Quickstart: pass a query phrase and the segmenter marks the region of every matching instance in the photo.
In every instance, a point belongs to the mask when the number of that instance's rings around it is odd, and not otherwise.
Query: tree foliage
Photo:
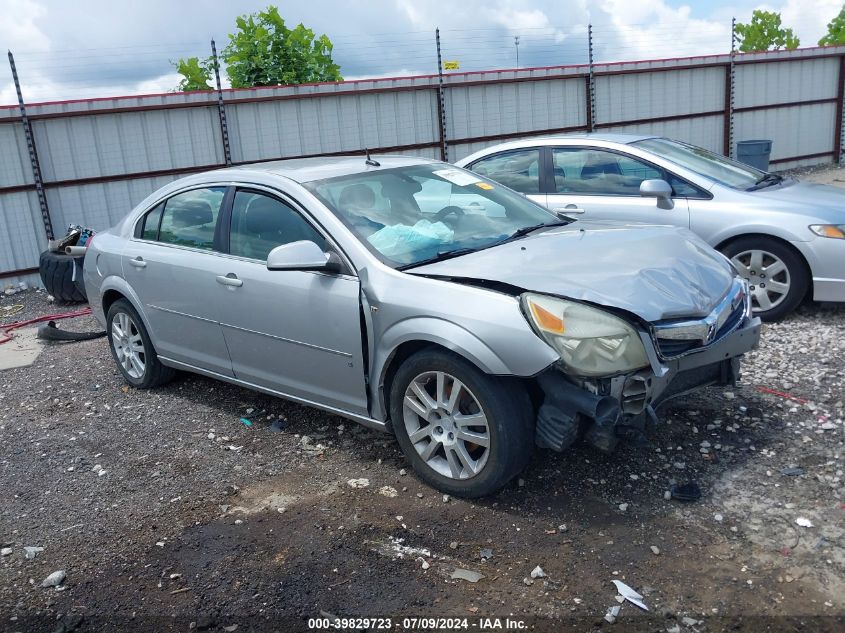
[[[828,23],[828,30],[826,35],[821,38],[817,43],[821,46],[838,45],[845,44],[845,7],[843,7],[838,14],[832,21]]]
[[[783,27],[780,13],[761,10],[753,10],[751,22],[747,24],[736,23],[736,32],[739,42],[739,50],[743,52],[750,52],[767,50],[790,49],[798,48],[800,41],[791,28]]]
[[[220,55],[233,88],[298,84],[325,81],[341,81],[340,67],[332,60],[333,44],[325,34],[316,37],[314,31],[300,23],[293,29],[288,28],[275,6],[269,6],[266,10],[236,17],[236,32],[228,36],[229,42]],[[208,84],[213,70],[213,59],[190,58],[177,62],[177,71],[184,77],[179,86],[179,90],[197,90],[212,89]]]
[[[210,58],[202,61],[197,57],[192,57],[185,59],[180,58],[175,64],[178,73],[183,77],[178,86],[178,90],[183,91],[190,91],[213,90],[212,86],[209,85],[211,73],[213,72],[213,62]]]
[[[297,84],[322,81],[342,81],[339,66],[333,62],[331,55],[333,46],[326,34],[316,37],[313,31],[301,24],[289,30],[275,6],[270,6],[264,11],[238,17],[236,23],[238,32],[229,35],[229,42],[222,54],[232,86],[236,88],[244,87]]]

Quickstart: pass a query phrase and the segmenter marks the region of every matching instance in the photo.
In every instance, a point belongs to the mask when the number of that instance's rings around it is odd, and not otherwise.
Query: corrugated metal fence
[[[308,156],[350,153],[369,148],[372,153],[406,153],[455,161],[483,147],[507,139],[558,132],[606,130],[661,134],[728,154],[734,139],[772,138],[774,169],[840,160],[845,79],[845,46],[773,52],[648,61],[447,74],[444,79],[442,108],[437,75],[297,86],[223,91],[232,164]],[[71,221],[100,230],[112,225],[153,190],[184,174],[226,165],[216,93],[202,92],[36,104],[27,106],[53,226],[60,235]],[[17,107],[2,107],[0,117],[0,276],[13,280],[33,273],[47,242],[23,126]]]

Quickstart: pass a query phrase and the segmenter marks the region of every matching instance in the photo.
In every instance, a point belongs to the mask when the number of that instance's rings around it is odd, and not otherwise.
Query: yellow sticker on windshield
[[[484,190],[491,190],[495,187],[487,183],[483,182],[478,182],[477,181],[476,186]]]

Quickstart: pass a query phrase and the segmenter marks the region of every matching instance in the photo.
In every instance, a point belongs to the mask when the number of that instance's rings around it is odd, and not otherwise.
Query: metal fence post
[[[216,84],[218,100],[218,110],[222,139],[225,163],[227,167],[232,165],[230,146],[226,114],[219,69],[219,62],[214,39],[211,39],[211,45],[212,55]]]
[[[446,129],[446,118],[445,97],[443,77],[443,69],[442,60],[439,28],[435,28],[438,70],[438,109],[440,132],[441,160],[448,161],[449,157]]]
[[[588,26],[588,75],[586,79],[587,99],[587,108],[586,115],[588,132],[593,132],[595,127],[596,93],[595,89],[594,70],[593,66],[594,60],[592,26],[590,23]]]
[[[30,120],[27,115],[20,84],[12,52],[8,50],[8,57],[17,94],[21,118],[24,129],[27,146],[30,159],[34,182],[46,235],[48,240],[54,239],[53,227],[46,196],[44,190],[39,161]]]
[[[736,45],[736,18],[733,16],[731,24],[731,46],[730,59],[728,69],[728,78],[726,84],[726,111],[725,115],[727,118],[725,126],[726,132],[725,136],[726,142],[725,155],[730,158],[734,158],[734,116],[735,94],[735,67]]]
[[[835,126],[834,147],[834,156],[837,164],[843,165],[843,147],[845,147],[845,55],[839,57],[836,122]]]

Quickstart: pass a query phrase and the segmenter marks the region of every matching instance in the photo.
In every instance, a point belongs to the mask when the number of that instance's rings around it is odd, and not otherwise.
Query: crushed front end
[[[750,296],[745,280],[736,278],[725,296],[706,317],[687,319],[675,319],[644,325],[636,325],[600,309],[542,295],[528,295],[522,299],[527,315],[537,331],[561,353],[561,360],[536,378],[543,395],[536,422],[536,441],[539,446],[562,451],[580,437],[601,451],[613,451],[620,438],[639,436],[649,420],[656,420],[655,408],[665,400],[704,386],[734,384],[739,376],[739,357],[759,344],[761,320],[752,316]]]

